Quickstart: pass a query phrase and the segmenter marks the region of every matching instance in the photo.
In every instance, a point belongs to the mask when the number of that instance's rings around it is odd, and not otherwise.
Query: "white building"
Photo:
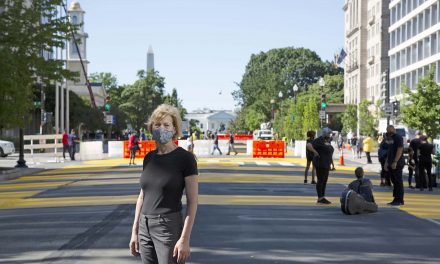
[[[359,104],[362,100],[366,98],[367,76],[367,37],[368,33],[367,28],[367,0],[346,0],[343,9],[345,13],[345,48],[347,55],[345,59],[344,78],[344,103],[349,104]]]
[[[436,65],[436,72],[435,77],[438,83],[440,80],[440,22],[440,0],[392,0],[389,6],[390,10],[390,25],[389,29],[390,39],[390,49],[389,53],[390,59],[390,95],[393,100],[399,99],[399,95],[402,94],[402,89],[401,84],[405,84],[414,90],[419,79],[427,74],[431,64]]]
[[[380,98],[380,93],[381,73],[389,68],[389,59],[388,55],[389,47],[389,37],[388,33],[389,21],[389,0],[346,0],[343,9],[345,12],[345,48],[347,55],[345,62],[344,87],[344,103],[349,104],[358,104],[365,99],[374,104]]]
[[[78,1],[73,1],[69,7],[68,14],[71,23],[80,26],[75,35],[78,40],[78,49],[73,40],[69,41],[68,45],[67,66],[68,70],[79,73],[79,77],[77,81],[68,81],[67,84],[71,90],[80,96],[90,98],[90,94],[86,85],[86,78],[82,67],[80,58],[82,59],[85,71],[87,75],[87,67],[89,62],[87,59],[87,42],[88,34],[84,30],[84,13]],[[96,104],[99,108],[105,104],[106,93],[104,87],[97,85],[91,87]]]
[[[202,110],[197,110],[187,114],[184,118],[189,121],[194,120],[198,121],[197,125],[201,131],[208,131],[206,130],[215,131],[220,131],[224,127],[225,130],[227,130],[231,122],[235,120],[236,116],[234,112],[225,110],[220,110],[200,109]]]

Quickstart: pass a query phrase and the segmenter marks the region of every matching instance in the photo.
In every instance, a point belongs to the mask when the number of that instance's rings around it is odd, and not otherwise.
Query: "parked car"
[[[6,157],[11,154],[15,153],[15,149],[14,144],[13,142],[0,140],[0,157]]]

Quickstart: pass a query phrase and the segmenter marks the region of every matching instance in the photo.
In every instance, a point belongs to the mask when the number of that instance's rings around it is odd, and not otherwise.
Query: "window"
[[[411,21],[408,21],[406,27],[407,31],[406,36],[407,34],[407,39],[410,39],[412,37],[411,34]]]
[[[423,14],[419,14],[418,16],[418,20],[417,22],[419,26],[418,27],[418,33],[419,33],[423,32]]]
[[[420,41],[418,42],[417,43],[418,48],[417,57],[417,61],[419,61],[423,59],[424,58],[423,55],[423,43],[424,42]]]
[[[417,29],[417,18],[413,18],[415,19],[412,19],[412,37],[418,34]]]
[[[431,53],[430,44],[429,37],[428,37],[424,39],[424,57],[422,58],[426,58],[430,56],[431,55],[430,51]]]
[[[411,63],[413,63],[417,62],[417,44],[413,44],[415,45],[412,45],[411,50],[412,56]]]
[[[72,24],[77,25],[78,23],[78,19],[76,15],[75,14],[72,18]]]
[[[411,63],[411,49],[409,46],[406,50],[406,64],[408,67]]]
[[[203,129],[203,123],[201,123],[200,126],[201,129]]]
[[[437,54],[437,36],[438,35],[435,34],[431,35],[431,55]]]
[[[432,18],[431,25],[433,25],[437,24],[438,20],[437,7],[437,5],[433,5],[432,8]]]
[[[425,12],[425,23],[424,28],[425,30],[429,28],[431,26],[430,15],[430,9],[426,9]]]

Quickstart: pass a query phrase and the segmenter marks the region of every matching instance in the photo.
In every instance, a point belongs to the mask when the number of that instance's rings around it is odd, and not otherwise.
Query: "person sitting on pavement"
[[[375,201],[372,189],[374,188],[370,180],[364,178],[364,171],[361,167],[357,167],[355,171],[355,175],[357,179],[350,183],[347,187],[342,194],[340,199],[341,203],[341,210],[346,214],[356,214],[373,213],[378,211],[378,207]]]

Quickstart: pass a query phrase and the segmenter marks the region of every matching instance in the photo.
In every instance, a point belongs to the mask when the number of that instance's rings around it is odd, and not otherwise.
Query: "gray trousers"
[[[139,250],[143,264],[172,264],[177,263],[177,258],[173,258],[173,253],[174,247],[181,235],[183,227],[183,220],[181,212],[172,213],[163,215],[141,215],[139,226]]]

